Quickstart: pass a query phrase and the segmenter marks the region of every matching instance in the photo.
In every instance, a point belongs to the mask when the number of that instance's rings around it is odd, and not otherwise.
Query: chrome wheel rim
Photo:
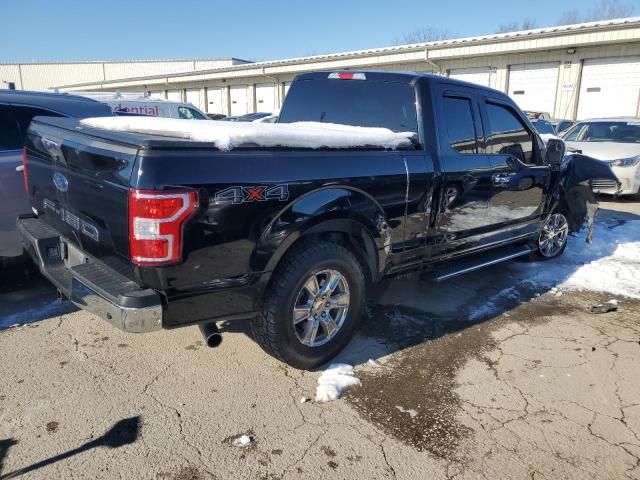
[[[349,285],[345,277],[339,271],[328,269],[312,274],[304,283],[296,298],[292,315],[293,326],[298,340],[303,344],[309,347],[317,347],[325,344],[337,335],[346,320],[350,301]]]
[[[561,214],[552,214],[547,220],[543,226],[539,239],[539,250],[542,255],[548,258],[555,256],[563,249],[568,237],[568,223],[566,217]]]

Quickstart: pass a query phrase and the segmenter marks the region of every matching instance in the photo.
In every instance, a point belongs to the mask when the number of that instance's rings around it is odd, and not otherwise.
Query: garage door
[[[489,67],[480,67],[478,68],[471,68],[455,69],[451,69],[449,73],[449,77],[455,79],[485,86],[489,87],[490,78]]]
[[[263,84],[256,84],[256,112],[265,112],[272,113],[275,109],[275,85],[272,83],[267,83]]]
[[[169,90],[167,93],[167,99],[173,101],[178,102],[182,102],[182,94],[181,90]]]
[[[190,103],[195,106],[199,109],[203,109],[204,105],[203,106],[204,101],[202,97],[202,93],[200,89],[186,89],[186,99],[187,103]]]
[[[638,107],[640,100],[640,57],[624,57],[616,58],[589,60],[584,61],[578,104],[577,119],[583,119],[599,117],[634,116],[638,115]]]
[[[223,114],[223,107],[222,103],[223,95],[223,89],[217,87],[207,88],[207,98],[208,102],[207,111],[209,113]]]
[[[510,65],[508,93],[518,105],[521,109],[542,112],[547,112],[553,115],[555,108],[555,104],[558,80],[559,63],[542,63],[544,64]]]
[[[230,98],[231,104],[230,111],[230,115],[234,116],[243,115],[248,113],[248,105],[247,86],[235,86],[230,88]]]

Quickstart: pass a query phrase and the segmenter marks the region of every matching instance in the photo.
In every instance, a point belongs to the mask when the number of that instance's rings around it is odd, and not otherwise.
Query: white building
[[[0,63],[0,88],[7,88],[9,81],[13,83],[18,90],[48,90],[64,84],[97,82],[103,82],[120,79],[162,74],[164,75],[222,68],[249,62],[229,57],[228,59],[173,60],[98,61],[78,62],[22,63]]]
[[[122,75],[120,79],[111,75],[87,81],[79,75],[77,81],[50,82],[65,90],[86,91],[106,90],[139,91],[146,89],[169,98],[188,101],[209,112],[236,115],[257,111],[273,111],[279,108],[293,78],[300,73],[317,70],[359,69],[413,71],[445,75],[489,86],[508,93],[524,109],[550,112],[556,118],[585,118],[603,116],[638,115],[640,104],[640,17],[544,28],[525,31],[306,57],[253,63],[230,59],[235,63],[174,73],[146,70],[143,75]],[[126,72],[145,70],[137,67]]]

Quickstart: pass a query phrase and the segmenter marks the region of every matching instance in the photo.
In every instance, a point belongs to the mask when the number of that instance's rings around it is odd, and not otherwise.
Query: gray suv
[[[111,108],[97,101],[69,94],[34,92],[10,90],[0,90],[0,265],[5,263],[22,255],[22,246],[15,229],[17,215],[31,213],[31,207],[26,197],[22,157],[24,139],[31,120],[36,116],[55,116],[85,118],[89,117],[112,116]]]

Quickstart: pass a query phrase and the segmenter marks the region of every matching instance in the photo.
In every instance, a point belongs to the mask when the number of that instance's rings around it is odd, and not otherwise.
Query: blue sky
[[[574,8],[585,9],[596,0],[538,0],[534,2],[519,0],[451,0],[447,1],[407,0],[320,0],[314,1],[202,0],[157,0],[141,2],[133,0],[0,0],[2,22],[0,30],[0,62],[23,61],[49,61],[233,57],[254,60],[265,60],[386,46],[418,27],[431,26],[448,30],[462,36],[491,33],[502,23],[530,18],[536,19],[538,26],[555,23],[562,11]],[[622,2],[635,5],[635,15],[640,15],[640,0]]]

